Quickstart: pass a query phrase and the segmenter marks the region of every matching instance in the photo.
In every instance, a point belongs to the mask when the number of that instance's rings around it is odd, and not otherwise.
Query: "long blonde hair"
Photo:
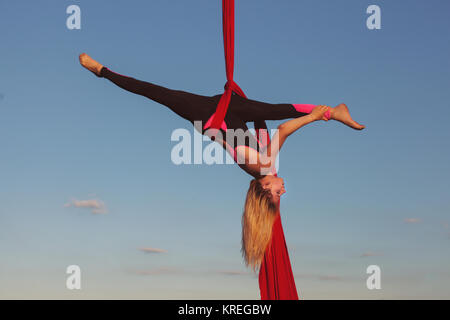
[[[277,212],[277,206],[271,200],[272,195],[270,189],[264,189],[258,179],[253,179],[250,183],[246,198],[242,220],[242,246],[241,251],[247,267],[250,265],[255,273],[257,268],[261,263],[264,256],[265,250],[271,238],[272,232],[272,228]]]

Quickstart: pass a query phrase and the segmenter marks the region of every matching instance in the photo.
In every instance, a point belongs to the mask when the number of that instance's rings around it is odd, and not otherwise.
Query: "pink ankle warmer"
[[[309,104],[293,104],[293,105],[297,112],[306,113],[311,113],[312,111],[316,106],[317,105]],[[324,114],[327,119],[330,119],[331,117],[330,111],[329,110]]]

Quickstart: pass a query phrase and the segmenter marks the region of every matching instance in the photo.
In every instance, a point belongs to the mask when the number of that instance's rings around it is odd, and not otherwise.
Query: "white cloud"
[[[139,275],[147,276],[152,275],[157,275],[172,274],[179,273],[183,272],[179,269],[177,269],[170,267],[162,267],[158,268],[141,270],[128,270],[127,272],[132,274]]]
[[[383,254],[381,253],[375,253],[377,252],[367,251],[369,252],[365,252],[359,256],[362,258],[365,257],[377,256],[381,256]]]
[[[167,250],[156,248],[144,247],[146,248],[142,248],[138,249],[146,253],[167,253]]]
[[[106,206],[103,201],[97,199],[81,200],[73,199],[68,203],[64,204],[64,208],[65,207],[86,208],[91,209],[92,214],[103,214],[107,213],[107,209]]]
[[[405,221],[404,222],[412,224],[414,223],[418,223],[421,222],[421,219],[417,218],[407,218],[403,220]]]

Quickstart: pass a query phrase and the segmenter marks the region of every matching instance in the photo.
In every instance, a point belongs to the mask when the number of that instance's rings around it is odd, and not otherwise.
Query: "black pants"
[[[173,90],[152,83],[139,80],[118,74],[103,66],[100,76],[105,78],[111,81],[118,86],[133,93],[144,96],[150,99],[168,107],[177,114],[192,123],[195,121],[202,121],[202,127],[216,110],[221,94],[213,96],[203,96],[179,90]],[[247,99],[233,93],[231,99],[225,119],[227,129],[239,129],[248,130],[246,123],[261,120],[279,120],[297,117],[305,115],[307,113],[298,112],[292,104],[273,104]]]

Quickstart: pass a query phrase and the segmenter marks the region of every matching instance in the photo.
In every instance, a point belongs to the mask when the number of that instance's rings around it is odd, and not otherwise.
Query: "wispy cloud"
[[[176,274],[194,275],[209,276],[213,276],[219,274],[230,276],[252,276],[252,274],[248,272],[235,270],[208,270],[210,271],[202,270],[187,270],[179,268],[173,267],[156,267],[158,268],[140,269],[129,269],[125,270],[127,273],[136,275],[147,276],[157,275]]]
[[[144,252],[147,253],[167,253],[167,250],[156,248],[145,247],[143,248],[139,248],[139,250]]]
[[[384,254],[370,251],[367,252],[365,252],[360,255],[361,258],[368,257],[377,256],[381,256]]]
[[[136,275],[149,276],[154,275],[158,275],[173,274],[182,273],[182,270],[171,267],[161,267],[157,268],[140,270],[127,270],[128,273]]]
[[[4,94],[0,93],[0,100],[3,100],[5,96]]]
[[[407,223],[412,224],[416,223],[420,223],[421,221],[421,219],[419,218],[408,218],[404,219],[404,222]]]
[[[107,213],[107,209],[106,206],[102,200],[96,199],[82,200],[72,199],[70,202],[65,204],[64,207],[65,207],[86,208],[91,209],[92,214],[103,214]]]

